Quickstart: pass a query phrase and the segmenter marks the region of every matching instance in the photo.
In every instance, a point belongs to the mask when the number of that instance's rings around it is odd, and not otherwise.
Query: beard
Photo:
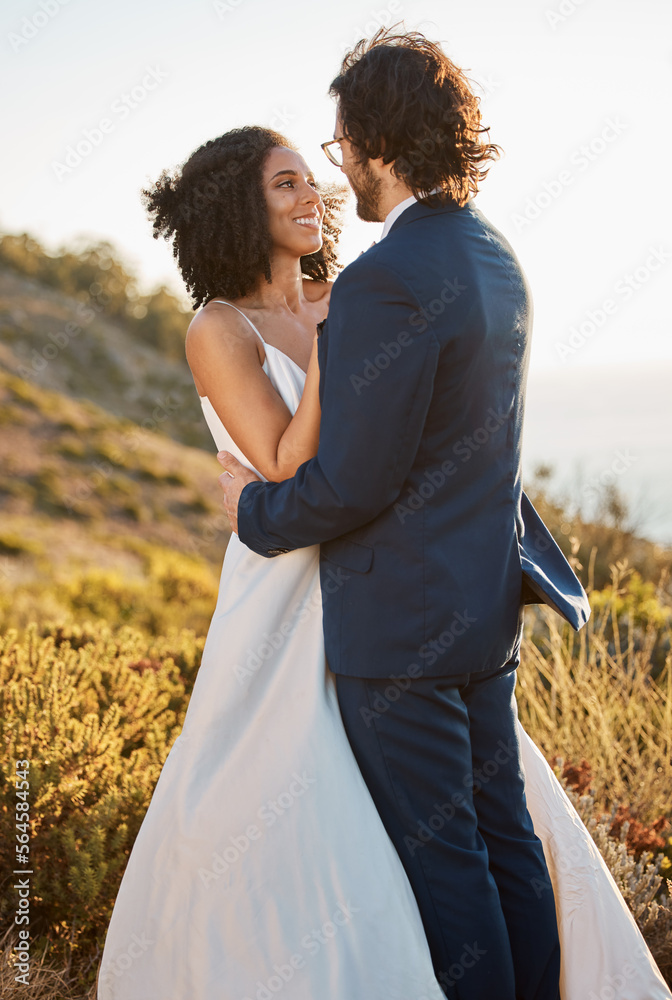
[[[357,172],[350,175],[348,179],[356,198],[356,214],[361,220],[369,222],[379,222],[383,221],[380,215],[379,205],[380,201],[380,192],[382,185],[381,179],[376,176],[367,160],[357,168]]]

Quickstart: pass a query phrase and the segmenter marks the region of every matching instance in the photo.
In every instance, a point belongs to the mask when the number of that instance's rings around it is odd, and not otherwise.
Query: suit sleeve
[[[299,468],[293,478],[280,483],[251,483],[242,491],[238,509],[239,538],[254,551],[265,556],[327,541],[369,522],[398,498],[417,453],[431,399],[440,346],[430,328],[417,335],[408,321],[421,307],[411,289],[390,267],[362,257],[343,271],[332,288],[329,316],[322,337],[328,337],[322,373],[322,413],[318,454]]]

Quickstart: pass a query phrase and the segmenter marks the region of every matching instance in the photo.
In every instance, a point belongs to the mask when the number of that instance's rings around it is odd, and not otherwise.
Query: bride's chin
[[[322,248],[323,242],[322,235],[311,238],[313,239],[306,239],[301,241],[301,246],[296,246],[300,257],[316,253]]]
[[[294,254],[298,257],[309,255],[319,252],[323,245],[323,237],[321,232],[313,234],[299,234],[292,239],[287,238],[274,240],[274,249]]]

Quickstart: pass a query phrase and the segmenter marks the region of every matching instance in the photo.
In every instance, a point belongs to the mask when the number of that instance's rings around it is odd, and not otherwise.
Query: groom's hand
[[[262,481],[256,475],[243,465],[234,457],[223,450],[217,454],[217,459],[226,471],[217,478],[224,494],[224,500],[223,505],[233,532],[238,533],[237,513],[240,495],[244,487],[249,483]]]

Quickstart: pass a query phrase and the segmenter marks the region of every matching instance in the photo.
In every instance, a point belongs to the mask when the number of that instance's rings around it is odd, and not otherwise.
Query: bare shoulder
[[[230,348],[248,345],[256,351],[259,342],[248,320],[235,308],[211,301],[199,310],[192,320],[187,331],[185,344],[188,358],[191,352],[213,345],[223,348]]]
[[[199,395],[208,395],[208,386],[214,377],[221,386],[231,378],[253,377],[263,364],[264,358],[260,340],[255,334],[245,316],[225,305],[210,303],[201,309],[192,320],[187,331],[185,346],[186,357]]]

